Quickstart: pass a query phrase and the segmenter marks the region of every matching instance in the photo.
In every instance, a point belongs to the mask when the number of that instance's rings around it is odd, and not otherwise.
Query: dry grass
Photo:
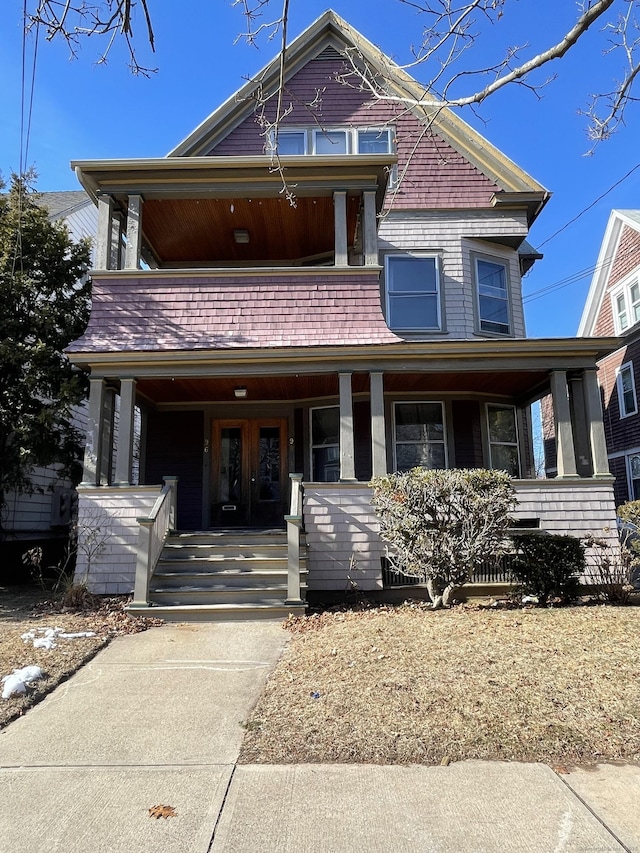
[[[470,758],[540,761],[560,765],[615,759],[640,760],[640,609],[597,606],[566,609],[490,611],[464,608],[435,612],[409,606],[360,612],[331,613],[289,621],[294,635],[284,656],[268,682],[265,693],[247,723],[241,762],[352,762],[437,764]]]
[[[43,679],[32,684],[25,695],[15,694],[8,699],[0,699],[0,729],[25,712],[88,661],[117,634],[134,633],[156,624],[159,620],[137,619],[124,612],[125,599],[99,599],[87,597],[84,608],[73,612],[48,598],[49,594],[33,588],[0,587],[0,678],[18,668],[30,665],[39,665],[45,674]],[[25,632],[50,627],[59,627],[70,633],[94,631],[97,636],[70,640],[59,640],[57,647],[50,650],[33,648],[33,644],[24,642],[21,637]]]

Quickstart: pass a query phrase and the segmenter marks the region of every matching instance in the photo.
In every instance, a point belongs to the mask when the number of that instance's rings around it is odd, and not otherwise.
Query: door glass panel
[[[240,427],[221,428],[220,447],[219,500],[224,503],[240,502],[241,498],[242,466],[242,435]]]
[[[259,461],[259,501],[279,501],[281,496],[280,469],[280,430],[278,426],[267,427],[261,426],[259,430],[259,441],[258,445]]]

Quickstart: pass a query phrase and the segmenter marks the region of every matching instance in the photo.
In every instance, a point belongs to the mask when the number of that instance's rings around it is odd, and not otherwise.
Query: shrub
[[[624,521],[640,527],[640,500],[636,500],[627,502],[617,508],[617,515]]]
[[[511,537],[516,549],[516,556],[513,562],[512,571],[515,578],[519,583],[519,593],[535,596],[540,606],[546,606],[551,598],[559,598],[564,604],[568,603],[578,595],[580,576],[585,572],[585,554],[583,545],[577,538],[567,535],[552,535],[520,534]]]
[[[584,543],[589,552],[589,558],[586,573],[587,584],[594,586],[593,592],[600,600],[610,604],[625,605],[630,603],[631,595],[633,588],[633,577],[638,565],[639,560],[638,555],[634,556],[637,540],[631,543],[631,551],[626,545],[624,531],[620,541],[614,541],[604,538],[599,538],[592,535],[585,538]]]
[[[388,557],[394,569],[404,574],[418,577],[426,584],[434,608],[448,604],[454,587],[465,584],[484,560],[502,549],[510,521],[509,515],[517,503],[510,476],[504,472],[478,469],[428,470],[414,467],[411,471],[376,478],[372,481],[373,493],[372,504],[380,520],[380,536],[389,544]]]

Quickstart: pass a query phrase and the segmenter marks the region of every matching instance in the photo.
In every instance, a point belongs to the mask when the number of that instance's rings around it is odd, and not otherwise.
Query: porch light
[[[250,239],[248,230],[242,229],[234,229],[233,233],[234,241],[238,244],[248,244]]]
[[[247,397],[247,388],[244,386],[239,386],[234,388],[234,394],[236,398],[243,399]]]

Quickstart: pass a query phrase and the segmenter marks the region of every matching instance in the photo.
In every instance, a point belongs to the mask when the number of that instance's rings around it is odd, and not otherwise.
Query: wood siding
[[[148,516],[160,492],[160,488],[141,488],[137,487],[79,489],[79,518],[80,536],[85,525],[92,528],[100,527],[106,534],[98,552],[91,555],[90,566],[88,562],[88,548],[80,541],[74,580],[79,583],[86,581],[90,591],[96,594],[118,595],[132,593],[134,585],[136,562],[136,549],[139,527],[136,518]]]
[[[640,267],[640,232],[637,230],[625,225],[622,230],[615,254],[608,280],[608,285],[610,289],[614,287],[636,268]]]
[[[505,240],[510,237],[524,237],[527,233],[526,216],[516,211],[504,212],[457,212],[451,211],[435,213],[425,211],[399,213],[394,212],[382,219],[379,231],[379,246],[381,255],[388,252],[410,250],[436,253],[441,257],[444,319],[444,329],[449,337],[463,340],[479,335],[476,308],[475,276],[473,268],[473,253],[494,257],[508,265],[510,290],[509,294],[513,337],[525,337],[525,329],[518,255],[516,251],[494,241]]]
[[[145,482],[149,484],[162,484],[163,476],[174,475],[178,477],[177,494],[177,525],[180,530],[192,530],[202,528],[204,415],[202,411],[180,412],[160,412],[152,410],[148,412],[145,475]]]
[[[488,207],[493,193],[500,188],[434,132],[428,129],[412,114],[390,103],[372,102],[363,91],[343,85],[335,78],[346,70],[342,59],[312,60],[286,83],[285,104],[292,109],[282,120],[282,126],[336,127],[345,126],[377,127],[391,121],[395,126],[400,173],[406,167],[406,174],[393,200],[394,210],[421,208],[434,209]],[[214,156],[264,154],[264,135],[256,115],[250,115],[209,153]],[[268,120],[273,120],[276,106],[273,98],[266,106],[265,114]],[[306,106],[313,102],[318,104],[313,109]]]

